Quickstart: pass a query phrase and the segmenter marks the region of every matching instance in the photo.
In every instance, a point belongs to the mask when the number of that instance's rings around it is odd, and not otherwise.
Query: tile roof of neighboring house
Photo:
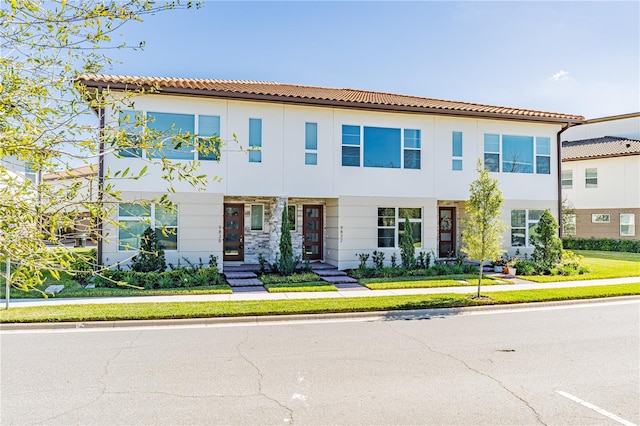
[[[57,180],[78,178],[90,176],[97,176],[98,169],[97,165],[89,165],[77,168],[68,170],[64,170],[44,175],[42,180]]]
[[[463,116],[474,116],[531,121],[580,123],[585,120],[583,116],[576,115],[471,103],[350,89],[340,89],[277,83],[272,82],[200,79],[104,75],[81,75],[76,80],[88,87],[108,87],[112,90],[135,89],[139,87],[155,87],[159,93],[172,94],[187,94],[195,96],[205,96],[285,102],[369,109],[445,114]]]
[[[572,141],[562,141],[562,161],[571,161],[595,158],[618,157],[632,155],[640,155],[640,140],[632,139],[621,137],[606,136],[604,137]]]

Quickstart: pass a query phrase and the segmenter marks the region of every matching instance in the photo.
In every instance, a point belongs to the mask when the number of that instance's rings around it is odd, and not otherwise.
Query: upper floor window
[[[262,119],[250,118],[249,121],[249,148],[250,146],[249,155],[249,162],[262,163],[262,153],[261,149],[262,145]]]
[[[360,167],[360,146],[361,142],[360,133],[360,127],[351,125],[342,125],[342,166],[353,166]]]
[[[572,170],[562,170],[561,175],[562,189],[572,189],[573,181],[573,175]]]
[[[588,168],[586,169],[585,170],[585,187],[588,188],[597,188],[598,183],[597,168]]]
[[[126,110],[119,113],[119,126],[125,133],[130,142],[127,146],[120,150],[118,154],[123,157],[141,157],[154,158],[165,157],[169,159],[200,160],[213,160],[218,161],[220,157],[221,142],[219,137],[220,133],[220,117],[216,116],[154,112],[147,112],[145,120],[145,112]],[[139,145],[145,130],[145,121],[147,129],[151,130],[150,134],[161,139],[154,147],[149,149],[144,154]],[[189,136],[198,135],[195,143]]]
[[[535,174],[550,174],[550,138],[546,137],[541,137],[489,134],[484,134],[484,153],[485,167],[491,172],[518,173],[533,174],[535,169]]]
[[[305,125],[305,164],[310,165],[317,165],[317,123],[306,122]]]
[[[342,166],[357,166],[383,168],[391,168],[420,169],[421,145],[421,132],[417,129],[404,129],[394,128],[342,125]]]
[[[170,208],[153,203],[144,204],[130,203],[120,203],[118,206],[118,251],[135,250],[140,248],[141,237],[145,230],[149,227],[154,230],[160,244],[164,250],[177,250],[178,244],[178,206],[175,205]]]
[[[463,170],[463,159],[462,161],[463,153],[463,145],[462,132],[453,131],[452,134],[452,170],[459,171]]]

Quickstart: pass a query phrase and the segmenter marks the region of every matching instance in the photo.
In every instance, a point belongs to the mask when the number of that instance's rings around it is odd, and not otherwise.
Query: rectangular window
[[[533,137],[504,135],[502,137],[502,172],[509,173],[533,173],[533,162],[534,158],[533,153]]]
[[[290,230],[295,232],[296,228],[296,221],[297,217],[296,212],[296,206],[294,205],[288,205],[288,211],[287,211],[289,223],[290,223]]]
[[[262,162],[262,154],[261,150],[262,146],[262,119],[251,118],[249,121],[249,144],[250,150],[248,154],[249,162],[260,163]]]
[[[589,168],[585,169],[585,184],[586,188],[597,188],[598,181],[597,172],[597,168]]]
[[[572,189],[573,181],[573,175],[572,170],[562,170],[562,175],[561,179],[562,185],[562,189]]]
[[[251,230],[263,230],[263,205],[255,204],[251,206]]]
[[[200,115],[198,118],[198,160],[208,160],[219,161],[221,157],[221,145],[222,145],[220,137],[220,116],[214,116]]]
[[[360,127],[351,125],[342,125],[342,166],[351,166],[360,167],[360,146],[361,142],[360,133]]]
[[[194,115],[188,114],[164,113],[160,112],[147,112],[147,128],[156,132],[156,136],[161,139],[155,148],[148,150],[148,156],[151,158],[156,158],[164,156],[168,159],[180,159],[193,160],[194,156],[194,147],[184,141],[186,135],[193,135],[195,132],[195,119]],[[177,140],[172,136],[179,136],[184,140]]]
[[[546,137],[536,137],[536,174],[550,174],[550,163],[551,159],[550,142],[550,138]]]
[[[463,157],[463,145],[462,132],[458,132],[454,131],[452,134],[452,170],[457,171],[461,171],[463,168],[462,155]]]
[[[534,233],[533,229],[537,224],[544,211],[542,210],[511,210],[511,243],[512,247],[525,247],[530,246],[530,238]]]
[[[166,209],[162,206],[153,203],[147,204],[120,203],[118,207],[118,251],[137,250],[140,248],[140,239],[145,230],[150,227],[154,229],[160,245],[166,250],[177,250],[178,231],[177,210],[177,205]]]
[[[575,236],[576,232],[576,215],[574,214],[565,214],[563,217],[563,235],[566,236]]]
[[[500,172],[500,136],[496,134],[484,134],[484,164],[485,168],[491,172]]]
[[[635,236],[635,214],[622,213],[624,214],[620,214],[620,236]]]
[[[24,178],[28,180],[34,184],[38,184],[38,173],[34,168],[34,164],[31,162],[26,162],[24,166]]]
[[[592,214],[591,222],[594,223],[610,223],[610,214]]]
[[[404,169],[421,169],[421,130],[417,129],[404,129]]]
[[[400,168],[401,152],[401,130],[392,128],[370,127],[364,127],[364,167],[391,168]]]
[[[142,119],[142,113],[130,110],[125,110],[120,112],[118,122],[119,128],[123,130],[127,139],[127,147],[119,151],[118,155],[122,157],[135,157],[142,158],[142,149],[138,147],[143,132]]]
[[[416,248],[422,247],[422,208],[402,208],[384,207],[378,209],[378,248],[396,248],[399,244],[400,238],[405,231],[405,217],[408,217],[411,224],[414,244]]]
[[[305,164],[310,165],[317,165],[317,123],[313,123],[307,122],[305,125]]]

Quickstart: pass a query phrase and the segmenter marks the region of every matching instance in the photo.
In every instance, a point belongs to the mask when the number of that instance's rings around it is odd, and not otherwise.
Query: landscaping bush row
[[[217,267],[204,267],[199,269],[189,268],[178,268],[163,272],[142,272],[118,270],[106,270],[100,276],[96,276],[95,283],[96,287],[105,287],[116,288],[125,285],[147,289],[157,289],[206,286],[218,285],[225,284],[219,272]]]
[[[567,237],[563,239],[563,246],[565,249],[576,250],[585,250],[608,251],[621,252],[640,253],[640,240],[620,239],[596,238],[579,238]]]

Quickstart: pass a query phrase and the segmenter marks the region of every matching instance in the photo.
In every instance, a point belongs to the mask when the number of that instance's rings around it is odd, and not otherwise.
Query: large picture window
[[[220,131],[220,116],[184,114],[157,112],[147,112],[126,110],[119,113],[119,125],[131,142],[129,146],[119,151],[118,155],[122,157],[154,158],[165,157],[169,159],[196,160],[210,160],[219,161],[221,148]],[[144,152],[139,145],[144,133],[145,116],[146,118],[146,127],[152,131],[147,133],[160,137],[160,143],[155,147]],[[197,135],[196,143],[181,143],[174,136]]]
[[[408,217],[412,227],[412,234],[415,248],[422,247],[422,208],[406,208],[382,207],[378,209],[378,248],[397,248],[401,237],[405,231],[405,217]]]
[[[530,238],[534,233],[533,229],[537,224],[544,211],[545,210],[511,210],[511,247],[525,247],[530,246]]]
[[[154,203],[145,204],[129,203],[121,203],[118,207],[118,251],[137,250],[140,248],[140,239],[145,230],[150,227],[155,230],[159,245],[165,250],[177,250],[178,233],[177,204],[170,209]]]
[[[382,168],[392,168],[421,169],[421,131],[417,129],[405,129],[395,128],[342,125],[342,166]]]
[[[484,160],[485,168],[492,172],[534,174],[550,174],[551,159],[550,138],[546,137],[539,137],[512,135],[484,134]]]

